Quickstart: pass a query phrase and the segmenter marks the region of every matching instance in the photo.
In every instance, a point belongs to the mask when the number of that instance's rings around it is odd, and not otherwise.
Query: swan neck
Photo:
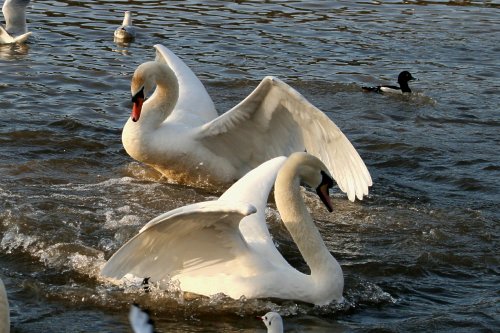
[[[159,127],[164,120],[167,119],[174,109],[179,97],[179,88],[177,78],[174,73],[166,64],[154,62],[155,65],[152,69],[152,74],[150,79],[156,84],[156,88],[152,96],[144,104],[143,111],[144,123],[150,123],[146,126],[155,127]]]
[[[341,269],[338,263],[328,250],[303,200],[300,189],[300,183],[301,179],[297,176],[297,166],[291,167],[285,163],[277,177],[275,184],[275,196],[276,204],[285,225],[310,269],[312,277],[318,277],[327,274],[338,274]]]

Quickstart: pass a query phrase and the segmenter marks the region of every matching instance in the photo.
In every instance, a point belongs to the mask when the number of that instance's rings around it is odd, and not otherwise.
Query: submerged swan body
[[[350,142],[337,126],[322,112],[311,104],[295,90],[277,78],[267,76],[250,95],[232,109],[219,116],[209,95],[197,77],[179,58],[164,46],[156,45],[157,60],[142,64],[137,68],[132,79],[131,87],[133,106],[132,114],[123,129],[122,140],[125,149],[130,156],[155,168],[168,177],[193,183],[206,181],[217,184],[230,184],[265,161],[278,156],[287,156],[296,151],[307,151],[323,160],[342,191],[347,192],[349,200],[360,199],[368,193],[368,187],[372,185],[371,177],[364,163]],[[144,99],[150,91],[155,91],[149,99]]]
[[[235,300],[243,296],[247,298],[275,298],[297,300],[323,306],[333,301],[341,301],[344,281],[341,267],[326,247],[313,221],[301,196],[300,181],[318,189],[317,193],[331,212],[332,208],[328,191],[334,184],[325,165],[318,158],[306,153],[294,153],[289,157],[277,157],[254,169],[228,189],[218,200],[199,203],[175,209],[157,217],[144,226],[140,232],[119,249],[109,260],[100,272],[103,276],[119,280],[129,273],[137,277],[150,277],[150,281],[161,284],[170,279],[179,281],[181,290],[208,296],[223,292]],[[309,275],[299,272],[286,261],[276,248],[266,225],[265,212],[268,196],[275,182],[275,200],[284,224],[289,231],[311,271]]]
[[[30,1],[31,0],[5,0],[2,9],[3,14],[6,24],[4,28],[1,24],[0,27],[0,44],[24,43],[32,33],[27,31],[26,17],[26,8]]]

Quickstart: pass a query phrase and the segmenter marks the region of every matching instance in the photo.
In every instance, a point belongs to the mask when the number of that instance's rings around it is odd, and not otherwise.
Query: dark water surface
[[[35,33],[26,46],[0,46],[0,275],[9,290],[13,332],[128,332],[127,307],[134,300],[151,309],[159,332],[264,332],[264,325],[253,317],[272,309],[284,314],[286,332],[492,332],[500,330],[499,225],[500,64],[500,1],[42,1],[34,0],[28,9],[29,29]],[[184,60],[203,81],[221,114],[245,97],[265,75],[275,75],[292,85],[331,117],[353,142],[370,169],[374,182],[369,198],[352,204],[342,194],[335,192],[335,212],[328,215],[311,195],[310,206],[327,245],[343,267],[346,279],[345,304],[320,308],[294,302],[270,300],[184,299],[174,288],[168,293],[156,290],[146,294],[134,286],[112,287],[98,276],[107,258],[152,218],[175,207],[216,197],[223,189],[207,190],[166,183],[157,173],[129,158],[121,146],[121,129],[130,114],[130,77],[139,64],[153,59],[155,43],[165,44]],[[406,69],[419,79],[411,85],[416,93],[408,98],[362,93],[361,84],[394,83],[399,72]],[[271,232],[289,260],[303,269],[301,258],[271,206],[269,213]],[[139,37],[131,45],[115,45],[112,32],[121,22],[124,10],[132,10]]]

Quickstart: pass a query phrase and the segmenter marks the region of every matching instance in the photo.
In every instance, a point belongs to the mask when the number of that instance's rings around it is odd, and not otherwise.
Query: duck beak
[[[143,104],[145,99],[144,96],[144,87],[132,97],[132,102],[133,104],[131,118],[133,122],[137,122],[139,120],[141,113]]]
[[[333,212],[333,205],[330,198],[329,193],[329,189],[333,187],[333,179],[323,171],[321,171],[322,176],[323,176],[321,184],[317,187],[316,191],[321,200],[326,207],[329,212]]]

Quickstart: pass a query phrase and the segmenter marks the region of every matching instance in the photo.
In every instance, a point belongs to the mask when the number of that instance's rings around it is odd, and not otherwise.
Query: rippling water
[[[294,332],[348,332],[499,331],[499,148],[499,62],[500,2],[494,1],[35,1],[28,9],[29,29],[35,33],[26,46],[0,46],[0,177],[0,274],[9,291],[13,332],[128,332],[127,308],[132,299],[151,309],[160,332],[262,332],[265,326],[252,318],[273,308],[285,316],[285,328]],[[328,247],[343,267],[346,277],[345,304],[320,308],[299,303],[270,300],[184,299],[173,289],[168,293],[155,290],[147,294],[133,286],[111,288],[97,274],[107,258],[153,217],[175,207],[216,197],[223,189],[207,190],[166,183],[156,172],[128,158],[121,145],[121,129],[130,113],[129,79],[138,64],[153,59],[155,43],[165,44],[183,59],[202,79],[221,114],[245,97],[265,75],[275,75],[288,82],[329,115],[354,143],[371,171],[374,183],[370,196],[362,202],[350,203],[340,192],[335,194],[336,211],[328,216],[311,195],[310,206]],[[412,83],[413,96],[399,97],[362,93],[361,84],[393,83],[404,68],[420,80]],[[285,256],[299,268],[305,266],[271,205],[268,213],[271,230]],[[124,10],[131,10],[140,35],[131,45],[115,45],[112,32],[121,22]]]

